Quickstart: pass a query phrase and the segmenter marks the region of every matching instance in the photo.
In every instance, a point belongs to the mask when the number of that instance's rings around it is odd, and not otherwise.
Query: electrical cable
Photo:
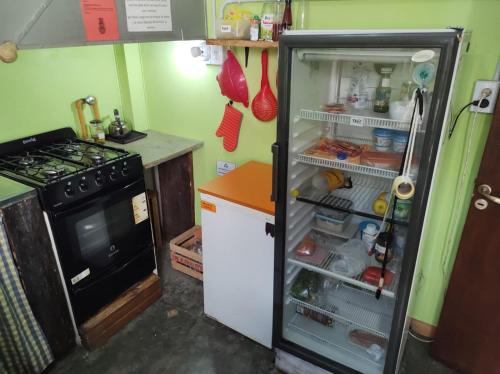
[[[467,104],[463,107],[461,108],[452,125],[449,131],[449,139],[450,139],[454,131],[456,125],[460,116],[466,108],[470,107],[472,104],[472,106],[476,106],[476,113],[480,106],[480,108],[484,108],[488,106],[489,104],[488,99],[487,101],[485,96],[480,98],[482,99],[473,101]],[[485,105],[483,107],[483,101],[485,101]]]
[[[431,343],[435,341],[435,339],[431,338],[427,339],[421,338],[423,337],[417,336],[417,334],[416,333],[411,331],[412,330],[408,330],[408,334],[413,338],[423,343]]]
[[[458,224],[458,220],[461,212],[461,206],[463,205],[464,193],[466,189],[464,185],[467,172],[469,166],[473,135],[475,130],[478,111],[486,97],[482,96],[480,100],[477,102],[472,123],[467,134],[467,144],[462,172],[459,183],[457,186],[458,194],[454,207],[447,231],[446,239],[443,252],[442,261],[441,259],[442,272],[445,278],[447,275],[447,269],[451,248],[452,240],[455,236]],[[474,105],[471,102],[470,105]]]

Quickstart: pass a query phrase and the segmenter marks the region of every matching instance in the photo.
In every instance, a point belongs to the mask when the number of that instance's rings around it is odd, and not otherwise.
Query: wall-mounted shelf
[[[260,41],[255,41],[240,39],[207,39],[206,42],[209,45],[220,45],[226,47],[245,47],[262,48],[266,49],[267,48],[278,48],[278,42]]]

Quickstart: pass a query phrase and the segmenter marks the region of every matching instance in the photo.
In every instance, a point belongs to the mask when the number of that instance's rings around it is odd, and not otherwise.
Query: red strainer
[[[242,103],[247,108],[249,104],[248,93],[248,89],[245,77],[240,65],[232,52],[233,51],[228,51],[226,60],[224,62],[219,73],[216,78],[220,87],[222,95],[226,96],[231,100]]]
[[[254,115],[258,120],[266,122],[271,120],[275,118],[277,114],[277,109],[278,107],[276,98],[273,93],[270,86],[267,73],[268,67],[268,54],[267,50],[263,50],[261,55],[262,69],[261,89],[255,97],[252,102],[252,111]]]

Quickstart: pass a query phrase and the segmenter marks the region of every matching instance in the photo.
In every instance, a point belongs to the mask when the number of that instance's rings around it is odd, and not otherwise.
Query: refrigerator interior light
[[[362,49],[299,49],[297,53],[298,57],[301,61],[359,61],[390,63],[402,63],[410,61],[413,55],[412,52],[400,50],[384,50]]]

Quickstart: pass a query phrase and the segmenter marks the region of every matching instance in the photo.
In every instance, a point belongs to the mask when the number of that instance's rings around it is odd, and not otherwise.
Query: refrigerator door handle
[[[272,182],[272,188],[271,201],[276,202],[278,201],[278,177],[279,155],[279,146],[276,142],[272,146],[273,161],[272,170],[273,175]]]

